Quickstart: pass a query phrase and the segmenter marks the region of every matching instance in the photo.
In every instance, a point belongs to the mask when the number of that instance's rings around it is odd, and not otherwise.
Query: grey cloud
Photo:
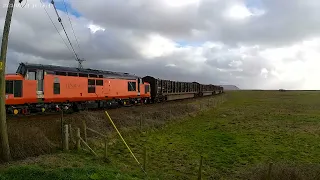
[[[91,19],[96,23],[101,25],[107,28],[133,29],[134,30],[146,32],[170,32],[170,35],[176,36],[187,35],[190,33],[191,29],[198,20],[197,15],[197,10],[191,5],[181,9],[169,9],[164,7],[163,1],[126,1],[123,0],[115,1],[93,0],[88,3],[85,1],[71,0],[73,6],[77,8],[83,15]]]
[[[279,82],[276,77],[269,73],[266,79],[260,75],[261,69],[266,68],[269,72],[274,69],[274,65],[258,53],[265,48],[284,44],[289,45],[307,37],[318,35],[319,25],[318,1],[311,0],[304,4],[300,1],[286,0],[277,1],[275,0],[263,1],[262,6],[267,12],[264,16],[256,17],[246,21],[238,22],[227,20],[222,15],[225,9],[234,3],[241,3],[243,0],[208,0],[200,1],[198,8],[190,5],[178,10],[166,9],[161,1],[110,1],[98,0],[84,1],[72,0],[72,5],[84,15],[80,18],[71,17],[81,47],[80,56],[88,60],[84,63],[84,67],[133,73],[141,76],[150,75],[161,78],[185,81],[197,81],[202,83],[221,84],[233,84],[243,88],[298,87],[294,82]],[[44,12],[42,8],[16,8],[14,12],[10,36],[7,68],[7,72],[15,72],[19,62],[28,62],[74,66],[78,66],[72,54],[65,46]],[[171,54],[151,59],[147,59],[139,54],[138,43],[145,40],[148,35],[154,32],[175,40],[182,40],[188,43],[206,41],[219,41],[223,45],[223,49],[203,47],[202,55],[194,55],[195,48],[176,51]],[[74,46],[78,51],[66,14],[59,12]],[[91,23],[102,25],[106,30],[92,34],[86,26]],[[49,8],[51,16],[60,30],[61,34],[65,37],[53,11]],[[296,58],[286,61],[288,62],[303,58],[304,54],[301,52],[296,54]],[[5,11],[0,10],[0,24],[3,24]],[[175,67],[167,67],[166,64],[175,64]],[[206,58],[205,62],[201,61],[196,58]],[[242,62],[237,65],[230,66],[238,61]],[[35,3],[39,1],[29,0],[29,3]],[[0,0],[0,4],[7,1]],[[194,31],[199,31],[198,36]],[[241,56],[245,54],[245,59]]]
[[[198,7],[194,4],[178,10],[163,7],[162,1],[129,1],[133,3],[124,2],[123,0],[117,1],[92,0],[90,4],[85,1],[71,0],[72,4],[83,14],[97,23],[107,28],[129,28],[135,31],[150,32],[159,32],[164,35],[174,39],[187,39],[196,41],[205,40],[221,41],[228,44],[233,45],[240,43],[250,44],[263,43],[267,45],[278,46],[298,41],[305,38],[319,35],[320,25],[319,13],[320,1],[314,0],[305,1],[293,0],[261,0],[261,4],[258,8],[262,8],[266,13],[262,16],[253,17],[244,21],[234,21],[226,19],[222,16],[223,12],[234,3],[246,3],[246,0],[204,0],[200,1]],[[193,30],[199,30],[203,32],[202,36],[197,36],[192,33]],[[251,2],[251,6],[256,5]]]
[[[210,37],[214,39],[222,39],[224,42],[232,44],[239,42],[249,43],[251,44],[260,43],[273,46],[280,46],[302,40],[303,39],[319,35],[320,24],[319,26],[319,13],[320,1],[314,0],[307,1],[291,0],[262,0],[262,7],[267,11],[265,15],[253,18],[245,23],[241,24],[233,23],[222,23],[219,36],[211,35]]]
[[[262,68],[266,68],[268,71],[274,67],[267,60],[262,57],[258,55],[259,48],[251,47],[242,47],[247,49],[242,52],[239,52],[241,47],[236,48],[225,46],[221,47],[223,48],[210,48],[205,51],[204,55],[207,59],[206,63],[211,66],[217,68],[222,69],[228,72],[231,72],[234,76],[238,77],[242,77],[246,78],[260,75]]]
[[[61,59],[70,60],[74,59],[73,53],[61,26],[58,21],[53,9],[47,7],[47,9],[50,13],[50,15],[58,29],[61,35],[67,44],[68,49],[43,10],[38,1],[30,1],[30,5],[38,5],[37,8],[16,8],[14,11],[10,34],[9,48],[10,48],[18,52],[22,52],[28,54],[35,54],[44,58],[53,59]],[[104,32],[96,32],[95,34],[91,34],[90,29],[86,27],[89,23],[89,21],[83,18],[77,19],[71,16],[74,28],[80,44],[81,52],[77,46],[76,42],[72,33],[72,30],[67,17],[65,13],[59,11],[59,15],[61,16],[69,36],[75,49],[78,54],[86,59],[94,61],[95,60],[103,58],[116,58],[121,59],[134,58],[138,58],[139,56],[130,40],[130,37],[124,35],[125,30],[116,30],[112,29]],[[5,11],[2,11],[0,17],[0,23],[4,22]],[[3,28],[4,27],[0,27],[2,33]],[[1,32],[0,39],[3,37]]]

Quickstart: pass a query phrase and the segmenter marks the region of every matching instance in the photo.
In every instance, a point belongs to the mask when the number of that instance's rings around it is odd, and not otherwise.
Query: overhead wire
[[[73,46],[67,33],[60,17],[57,10],[53,0],[51,0],[51,4],[52,4],[55,10],[57,17],[58,17],[58,21],[59,21],[66,35],[70,45],[77,61],[79,61],[79,59],[77,53],[75,51]]]
[[[26,0],[24,5],[21,4],[22,1],[19,1],[21,8],[24,8],[26,5],[28,0]]]
[[[42,0],[40,0],[41,3],[43,8],[50,20],[53,25],[58,33],[60,37],[68,49],[73,53],[63,38],[60,33],[58,29],[54,23],[48,12],[43,3]]]
[[[76,35],[71,21],[68,11],[65,1],[66,0],[63,0],[64,5],[69,21],[69,22],[71,26],[74,36],[78,46],[80,53],[81,51],[81,49],[79,44],[78,39]]]

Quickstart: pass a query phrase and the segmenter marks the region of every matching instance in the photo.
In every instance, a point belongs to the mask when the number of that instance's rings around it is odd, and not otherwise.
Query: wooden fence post
[[[65,125],[64,128],[64,150],[67,151],[69,150],[69,136],[68,129],[68,125]]]
[[[77,150],[80,150],[81,146],[80,148],[80,139],[81,137],[80,132],[80,128],[77,128],[77,132],[76,137],[77,135],[76,142],[76,146]]]
[[[203,156],[201,155],[200,163],[198,175],[198,180],[201,180],[202,178],[202,168]]]
[[[72,128],[72,126],[73,125],[69,124],[69,131],[70,141],[71,141],[73,148],[74,146],[75,141],[74,138]]]
[[[85,120],[83,120],[83,125],[84,137],[84,141],[87,142],[87,128]]]

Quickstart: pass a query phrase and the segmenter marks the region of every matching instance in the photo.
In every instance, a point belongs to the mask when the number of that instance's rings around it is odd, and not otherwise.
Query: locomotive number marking
[[[80,88],[80,84],[76,84],[68,83],[67,85],[66,83],[66,88],[71,89],[75,89]]]

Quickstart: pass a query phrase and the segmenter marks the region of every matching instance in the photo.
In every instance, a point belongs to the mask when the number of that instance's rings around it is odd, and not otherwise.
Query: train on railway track
[[[224,92],[223,87],[217,85],[207,84],[201,84],[197,82],[183,82],[161,79],[150,76],[141,77],[128,73],[90,69],[37,64],[24,63],[20,63],[15,74],[6,74],[5,78],[6,82],[5,95],[6,93],[6,108],[7,114],[21,114],[40,113],[56,111],[78,111],[86,109],[109,108],[114,108],[124,106],[129,106],[139,104],[144,104],[164,102],[174,100],[199,97],[220,94]]]

